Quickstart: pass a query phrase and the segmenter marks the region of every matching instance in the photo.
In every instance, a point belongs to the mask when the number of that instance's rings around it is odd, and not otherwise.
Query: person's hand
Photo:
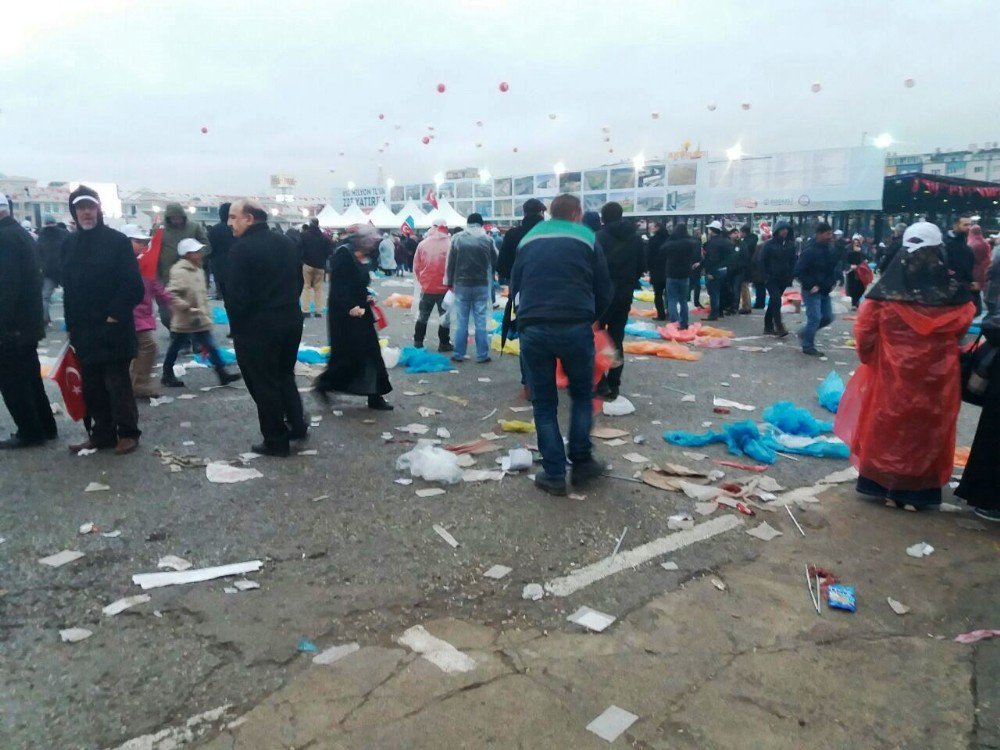
[[[376,300],[375,296],[371,295],[367,295],[367,301],[368,303],[372,303],[376,301]]]
[[[352,317],[363,317],[365,313],[364,309],[359,306],[356,306],[349,310],[349,315]]]
[[[819,293],[820,289],[819,286],[814,286],[810,291],[815,294],[818,293]]]
[[[112,323],[110,324],[118,323],[118,321],[114,318],[110,316],[106,319],[107,324],[108,323]]]

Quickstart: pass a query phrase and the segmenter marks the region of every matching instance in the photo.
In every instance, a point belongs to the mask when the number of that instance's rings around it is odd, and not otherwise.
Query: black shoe
[[[323,317],[322,313],[318,312],[314,312],[312,316],[314,318],[321,318]]]
[[[595,395],[600,398],[607,400],[611,400],[612,389],[605,380],[601,380],[596,387],[595,391]]]
[[[666,316],[656,316],[654,320],[661,322],[668,320]]]
[[[386,402],[382,396],[372,397],[371,395],[368,399],[368,408],[370,409],[382,411],[390,411],[394,409],[392,405]]]
[[[767,335],[777,335],[777,331],[775,330],[773,326],[765,326],[764,330],[764,334]]]
[[[718,321],[720,316],[712,315],[710,315],[706,317],[703,319],[706,321]]]
[[[290,456],[290,449],[287,443],[280,445],[263,443],[251,446],[251,451],[263,456],[286,457]]]
[[[0,450],[11,450],[34,447],[40,446],[44,444],[47,439],[41,438],[30,440],[25,439],[13,433],[8,439],[0,440]]]
[[[818,357],[825,356],[824,353],[814,348],[810,349],[803,349],[803,353],[809,356]]]
[[[179,388],[185,387],[185,383],[181,380],[174,377],[163,377],[161,380],[161,384],[166,387]]]
[[[225,386],[231,383],[239,381],[243,378],[240,373],[229,373],[223,370],[218,375],[220,385]]]
[[[775,335],[780,338],[783,338],[789,335],[788,330],[783,327],[780,327],[775,330]]]
[[[492,358],[490,356],[486,356],[485,358],[476,360],[476,363],[480,364],[484,364],[492,362]]]
[[[308,440],[308,427],[304,427],[300,430],[289,430],[289,441],[294,442],[303,442]]]
[[[743,315],[748,315],[752,314],[752,310],[739,310],[738,314]]]
[[[416,340],[413,342],[414,348],[421,349],[425,348],[424,347],[424,343],[421,339],[421,341],[416,341]]]
[[[549,494],[556,496],[567,496],[567,487],[565,477],[557,478],[550,477],[543,472],[539,472],[535,477],[534,482],[536,487]]]
[[[440,342],[438,350],[441,353],[448,353],[454,351],[453,345],[449,342]]]
[[[601,462],[591,458],[584,461],[572,463],[570,478],[571,482],[574,487],[585,484],[602,475],[605,468]]]

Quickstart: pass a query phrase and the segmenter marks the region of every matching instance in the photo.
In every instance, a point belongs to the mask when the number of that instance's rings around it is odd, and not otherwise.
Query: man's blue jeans
[[[51,305],[51,301],[54,291],[58,286],[55,281],[45,276],[42,281],[42,290],[43,310],[44,322],[47,327],[51,322],[50,311]]]
[[[466,355],[468,338],[468,326],[470,314],[473,318],[475,329],[476,360],[485,360],[489,355],[489,343],[486,322],[487,308],[490,303],[489,286],[454,286],[456,326],[454,345],[454,357],[463,359]]]
[[[806,324],[799,332],[799,337],[801,341],[803,351],[809,351],[815,349],[815,335],[819,329],[829,326],[834,320],[829,293],[813,293],[803,288],[802,296],[806,314]]]
[[[689,323],[689,316],[688,299],[690,282],[688,278],[678,279],[666,278],[666,291],[669,322],[674,323],[680,322],[682,328],[687,328]]]
[[[584,323],[542,323],[522,327],[520,334],[521,360],[525,369],[532,400],[538,446],[541,453],[544,472],[548,477],[559,479],[566,476],[566,453],[557,419],[558,403],[556,380],[556,360],[559,359],[569,380],[569,393],[571,400],[571,414],[569,440],[569,457],[575,463],[592,459],[590,434],[592,423],[592,407],[594,360],[594,335],[591,325]]]
[[[710,316],[715,317],[721,316],[721,311],[720,300],[722,287],[726,279],[726,271],[719,270],[713,274],[714,278],[709,279],[706,274],[706,285],[710,300]]]

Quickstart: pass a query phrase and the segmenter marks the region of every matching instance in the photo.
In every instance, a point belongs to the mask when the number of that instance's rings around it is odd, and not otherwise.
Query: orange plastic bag
[[[630,316],[634,317],[649,318],[655,318],[657,314],[656,309],[644,309],[632,308],[630,311]]]
[[[687,347],[671,342],[659,342],[644,340],[624,342],[623,352],[631,354],[656,356],[662,358],[668,358],[686,361],[699,361],[702,353],[690,351]]]
[[[394,293],[390,295],[385,299],[384,304],[387,307],[394,307],[406,309],[411,309],[413,302],[413,296]]]

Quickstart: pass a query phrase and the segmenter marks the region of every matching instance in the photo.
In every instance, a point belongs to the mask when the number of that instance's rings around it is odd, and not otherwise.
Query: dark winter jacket
[[[106,226],[101,218],[92,230],[79,229],[68,237],[64,246],[63,284],[65,321],[70,340],[82,365],[94,365],[133,359],[138,353],[133,314],[134,308],[143,301],[145,290],[131,243],[123,234]],[[80,187],[69,196],[71,201],[88,188]],[[71,203],[71,211],[75,219],[76,213]]]
[[[680,224],[674,230],[670,236],[669,240],[664,243],[663,251],[665,258],[665,278],[681,280],[690,278],[693,271],[692,266],[701,261],[701,251],[698,240],[690,236],[686,225]]]
[[[479,225],[470,225],[467,229],[455,235],[451,241],[451,248],[447,258],[446,269],[446,284],[451,287],[462,286],[488,286],[492,278],[492,270],[495,260],[495,248],[491,239]]]
[[[707,242],[705,246],[705,252],[704,269],[706,276],[715,276],[724,270],[731,271],[730,266],[733,259],[734,250],[733,245],[729,238],[719,233],[714,233]]]
[[[884,249],[878,262],[878,267],[879,273],[884,273],[902,247],[902,236],[893,235]]]
[[[229,265],[225,304],[233,336],[250,335],[283,329],[302,319],[298,301],[304,284],[298,250],[286,236],[270,231],[265,221],[250,226],[231,248],[229,255]]]
[[[228,215],[231,204],[227,202],[220,205],[219,212],[220,222],[209,229],[207,234],[211,249],[211,270],[216,279],[217,286],[221,278],[223,287],[227,278],[229,250],[236,241],[228,224]]]
[[[516,253],[518,246],[524,237],[537,225],[543,221],[543,214],[532,214],[524,217],[520,225],[509,230],[505,236],[500,249],[497,265],[497,274],[500,279],[509,279],[515,262]]]
[[[328,261],[333,251],[333,244],[322,232],[318,227],[310,226],[300,234],[299,247],[303,264],[316,269],[325,269]]]
[[[794,278],[797,248],[792,227],[786,222],[779,222],[776,226],[771,239],[762,246],[760,254],[760,266],[766,283],[775,283],[790,286]],[[778,236],[781,229],[788,229],[787,237],[783,240]]]
[[[582,225],[559,219],[554,219],[536,225],[520,243],[511,275],[510,295],[517,307],[517,321],[519,329],[535,323],[594,323],[604,312],[612,298],[612,286],[605,257],[591,230]]]
[[[52,281],[58,285],[61,281],[61,272],[63,260],[62,253],[63,244],[69,235],[69,231],[58,226],[45,226],[39,231],[36,246],[42,276]]]
[[[619,220],[607,224],[597,233],[596,239],[605,256],[609,275],[614,287],[614,295],[616,299],[631,299],[633,291],[639,287],[639,281],[644,269],[644,257],[642,241],[633,224],[625,220]]]
[[[41,279],[33,237],[8,215],[0,220],[0,351],[7,347],[20,346],[35,346],[44,334],[41,294]]]
[[[734,259],[731,265],[732,270],[743,275],[748,278],[751,272],[752,261],[757,242],[757,236],[751,231],[747,236],[741,239],[739,243],[735,248]]]
[[[157,275],[164,284],[168,283],[170,267],[178,260],[177,248],[180,241],[187,238],[194,238],[205,246],[202,251],[203,256],[207,257],[211,254],[213,249],[207,233],[203,226],[199,223],[191,221],[181,205],[177,203],[168,203],[165,209],[161,251],[157,269]],[[174,217],[182,219],[181,227],[173,227],[169,220]]]
[[[814,287],[818,287],[818,294],[829,294],[837,282],[836,274],[837,260],[832,244],[819,244],[813,237],[805,245],[795,265],[795,275],[799,280],[804,291],[811,291]]]
[[[666,229],[662,228],[648,240],[646,251],[646,267],[649,271],[651,283],[661,284],[666,277],[665,273],[667,257],[665,251],[665,245],[671,237]]]
[[[949,270],[953,273],[955,279],[967,289],[970,289],[974,279],[975,256],[972,250],[967,243],[967,235],[955,233],[954,230],[949,230],[944,237],[944,246],[946,250]]]

